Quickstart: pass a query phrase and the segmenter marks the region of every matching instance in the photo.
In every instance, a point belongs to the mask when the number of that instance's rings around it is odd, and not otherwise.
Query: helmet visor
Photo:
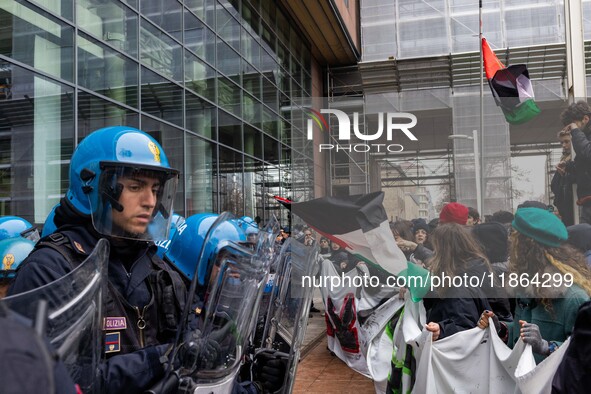
[[[93,225],[99,233],[114,237],[133,239],[159,241],[167,239],[172,213],[172,206],[178,182],[178,171],[159,167],[152,167],[146,166],[138,167],[102,162],[98,188],[98,192],[93,199],[89,193]]]
[[[218,251],[210,278],[205,302],[204,319],[202,330],[203,336],[208,338],[208,343],[214,343],[221,351],[216,352],[214,357],[204,349],[198,357],[196,367],[196,379],[205,381],[218,379],[234,371],[239,365],[256,315],[253,311],[261,294],[262,284],[266,276],[266,271],[258,269],[251,264],[252,256],[250,251],[239,246],[228,243]]]

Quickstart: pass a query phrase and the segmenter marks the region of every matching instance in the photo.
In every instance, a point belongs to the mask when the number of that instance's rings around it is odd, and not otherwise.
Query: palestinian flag
[[[407,261],[403,253],[398,247],[389,226],[388,219],[383,204],[384,192],[376,192],[370,194],[341,197],[325,197],[305,202],[295,203],[280,197],[274,196],[276,200],[284,205],[321,235],[337,243],[344,249],[368,265],[393,275],[397,275],[407,268]]]
[[[512,124],[521,124],[530,120],[536,116],[541,112],[534,100],[534,94],[528,71],[525,65],[514,65],[506,67],[499,60],[488,44],[484,37],[482,40],[482,51],[484,66],[486,77],[496,102],[501,108],[507,121]]]

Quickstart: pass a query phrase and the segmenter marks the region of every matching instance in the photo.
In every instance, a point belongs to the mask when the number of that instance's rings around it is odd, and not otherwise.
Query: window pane
[[[216,20],[218,29],[217,32],[220,37],[221,37],[234,48],[237,50],[240,50],[240,32],[241,30],[240,25],[237,20],[232,17],[230,13],[227,9],[235,10],[228,2],[224,2],[224,5],[216,9],[217,21]]]
[[[140,11],[143,16],[145,16],[153,22],[178,40],[182,40],[181,27],[182,7],[177,0],[142,0],[140,3]]]
[[[54,76],[69,81],[73,81],[73,70],[72,66],[73,50],[73,28],[35,7],[25,3],[7,0],[2,2],[3,6],[0,9],[0,54],[11,58]]]
[[[94,131],[101,128],[110,126],[123,125],[139,128],[139,118],[137,113],[114,104],[85,92],[80,91],[78,94],[78,134],[80,140]]]
[[[178,82],[182,81],[182,54],[180,45],[173,40],[168,36],[145,21],[142,21],[141,27],[140,44],[141,62],[161,73],[165,76]]]
[[[215,70],[202,61],[190,52],[185,51],[185,83],[186,87],[206,98],[214,102],[215,102]]]
[[[215,46],[216,38],[214,33],[208,28],[197,18],[188,11],[185,11],[185,45],[203,59],[213,65],[215,65]]]
[[[203,21],[212,28],[215,28],[215,0],[185,0],[185,5]]]
[[[218,113],[218,138],[219,142],[223,144],[242,151],[242,130],[241,126],[242,122],[238,119],[220,110]]]
[[[217,178],[214,178],[216,158],[216,147],[215,145],[189,133],[186,136],[187,140],[186,149],[186,161],[187,169],[186,178],[187,182],[186,207],[187,216],[202,212],[211,212],[215,211],[214,202],[214,184]]]
[[[221,76],[218,79],[218,104],[223,108],[229,111],[238,116],[242,115],[241,114],[241,89],[235,84],[228,79]]]
[[[223,40],[218,39],[217,44],[217,58],[216,65],[219,71],[229,78],[233,80],[235,83],[240,84],[240,66],[241,60],[240,55],[236,52],[228,45],[222,41]]]
[[[182,107],[183,101],[183,89],[177,85],[165,79],[153,72],[143,67],[142,68],[142,83],[141,90],[142,110],[161,119],[174,123],[182,127],[183,125]]]
[[[76,0],[76,15],[78,27],[93,35],[96,38],[106,41],[114,47],[127,53],[136,58],[138,45],[137,34],[138,30],[137,23],[137,15],[118,1],[112,0],[105,0],[98,3],[91,0]]]
[[[244,125],[244,152],[249,155],[254,156],[261,159],[263,158],[262,149],[262,133],[258,130],[248,125]]]
[[[264,135],[264,160],[272,164],[279,164],[279,142],[271,137]]]
[[[196,133],[211,139],[215,139],[216,121],[216,107],[204,100],[186,91],[186,128]]]
[[[4,62],[2,66],[2,75],[8,83],[9,88],[0,98],[0,141],[2,161],[0,168],[0,215],[15,215],[23,217],[33,223],[43,223],[52,208],[65,192],[68,184],[68,168],[74,145],[73,100],[73,89],[46,79],[20,67]]]
[[[88,36],[81,34],[78,38],[78,80],[80,85],[115,100],[133,107],[137,107],[138,103],[137,97],[138,91],[137,87],[138,83],[138,64],[134,61],[114,51],[110,48],[93,39]]]
[[[178,186],[173,205],[174,212],[183,215],[185,211],[184,190],[184,134],[181,130],[166,124],[145,116],[143,116],[141,126],[142,130],[149,134],[159,142],[169,162],[171,168],[175,168],[181,172]]]
[[[220,211],[229,211],[233,213],[237,216],[244,216],[244,198],[242,164],[242,154],[227,148],[220,147],[219,170],[218,176],[219,180],[219,185]]]

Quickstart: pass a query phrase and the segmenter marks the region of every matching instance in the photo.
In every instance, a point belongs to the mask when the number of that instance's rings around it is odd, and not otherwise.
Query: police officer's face
[[[114,209],[112,211],[113,223],[128,233],[137,234],[142,234],[146,232],[148,224],[151,222],[153,212],[157,202],[157,197],[161,182],[157,179],[139,175],[134,176],[121,178],[117,181],[123,186],[119,201],[124,209],[120,212]]]

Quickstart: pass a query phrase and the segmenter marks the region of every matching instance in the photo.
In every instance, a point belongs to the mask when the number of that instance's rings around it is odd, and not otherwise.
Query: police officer
[[[169,348],[175,337],[178,322],[186,297],[186,290],[179,275],[157,256],[154,241],[165,240],[170,226],[172,203],[178,180],[178,171],[171,168],[167,158],[158,142],[142,131],[128,127],[118,126],[100,129],[85,138],[76,149],[71,160],[68,191],[55,210],[54,221],[58,231],[43,238],[22,265],[18,276],[11,289],[11,293],[19,293],[50,283],[71,271],[87,257],[100,238],[106,238],[110,244],[107,291],[103,298],[103,320],[104,359],[99,372],[105,392],[114,393],[123,392],[128,393],[141,392],[163,376],[165,370],[159,359]]]
[[[8,238],[0,240],[0,299],[4,298],[10,285],[14,281],[18,269],[21,263],[34,248],[34,242],[28,239],[18,236],[19,237]]]

